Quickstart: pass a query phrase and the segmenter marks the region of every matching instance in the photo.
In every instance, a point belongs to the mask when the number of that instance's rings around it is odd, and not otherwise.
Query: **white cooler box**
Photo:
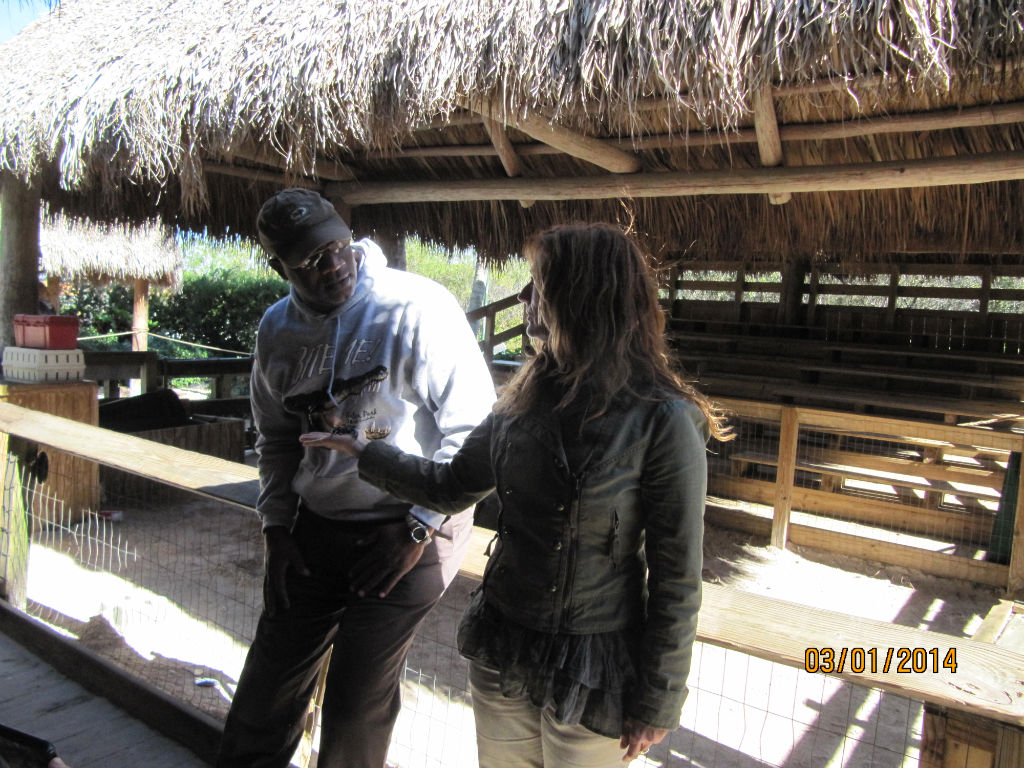
[[[5,347],[3,355],[3,374],[6,379],[27,382],[55,382],[76,381],[83,378],[85,367],[84,357],[82,349],[60,350],[13,347]]]

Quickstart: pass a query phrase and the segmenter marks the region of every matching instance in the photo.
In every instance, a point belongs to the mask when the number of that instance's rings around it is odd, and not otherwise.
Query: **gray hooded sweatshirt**
[[[470,431],[488,415],[494,400],[494,385],[462,309],[447,290],[427,278],[388,268],[382,251],[370,240],[353,244],[362,254],[357,285],[352,297],[326,315],[314,311],[292,292],[266,310],[258,329],[251,383],[251,402],[256,430],[260,491],[257,507],[264,526],[292,526],[300,498],[305,507],[326,518],[352,521],[394,518],[397,499],[358,478],[355,460],[323,447],[304,449],[297,438],[305,431],[348,427],[357,429],[361,437],[380,439],[407,452],[436,460],[448,460],[455,454]],[[438,529],[445,515],[415,506],[411,513]]]

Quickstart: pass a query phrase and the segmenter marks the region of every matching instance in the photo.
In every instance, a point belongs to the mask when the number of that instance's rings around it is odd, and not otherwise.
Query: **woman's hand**
[[[669,732],[667,730],[650,727],[627,716],[623,724],[623,732],[620,738],[620,747],[627,750],[622,759],[623,762],[629,762],[642,755],[646,754],[650,747],[661,742]]]
[[[351,435],[325,432],[311,432],[300,435],[299,440],[304,447],[325,447],[348,455],[358,459],[363,451],[364,444]]]

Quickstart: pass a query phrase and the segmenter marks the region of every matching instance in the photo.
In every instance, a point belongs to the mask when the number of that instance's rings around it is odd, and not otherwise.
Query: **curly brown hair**
[[[555,384],[562,397],[555,409],[582,407],[588,420],[604,414],[617,397],[652,401],[681,398],[695,403],[705,414],[714,437],[724,441],[732,436],[722,411],[672,368],[665,338],[665,317],[658,298],[658,285],[655,273],[637,242],[614,225],[601,223],[554,226],[531,237],[524,248],[539,299],[539,315],[550,333],[546,339],[533,341],[537,348],[502,392],[496,410],[516,415],[532,410],[546,385]]]

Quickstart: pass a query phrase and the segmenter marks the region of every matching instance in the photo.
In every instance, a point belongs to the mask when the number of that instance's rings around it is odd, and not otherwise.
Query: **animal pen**
[[[694,380],[729,411],[738,439],[711,446],[704,606],[683,726],[645,758],[647,765],[1016,767],[1024,763],[1024,663],[1019,602],[1024,595],[1024,525],[1020,483],[1024,249],[1024,22],[1018,2],[676,3],[654,0],[552,3],[379,0],[361,4],[180,0],[64,0],[57,11],[0,47],[0,208],[0,344],[10,345],[13,314],[36,310],[41,215],[119,225],[157,220],[171,228],[255,236],[254,213],[282,186],[309,186],[328,196],[359,236],[374,236],[397,265],[409,233],[454,249],[471,243],[485,262],[506,259],[536,230],[569,220],[609,220],[631,230],[660,266],[672,352]],[[245,465],[99,429],[91,409],[76,414],[56,395],[14,390],[0,404],[6,454],[3,540],[4,630],[49,646],[137,711],[160,720],[201,754],[209,756],[259,603],[260,543],[251,510],[255,474]],[[406,702],[391,753],[397,765],[472,766],[472,721],[452,628],[480,566],[482,540],[409,658]],[[491,357],[495,306],[481,310]],[[833,581],[836,563],[850,571],[849,580]]]

